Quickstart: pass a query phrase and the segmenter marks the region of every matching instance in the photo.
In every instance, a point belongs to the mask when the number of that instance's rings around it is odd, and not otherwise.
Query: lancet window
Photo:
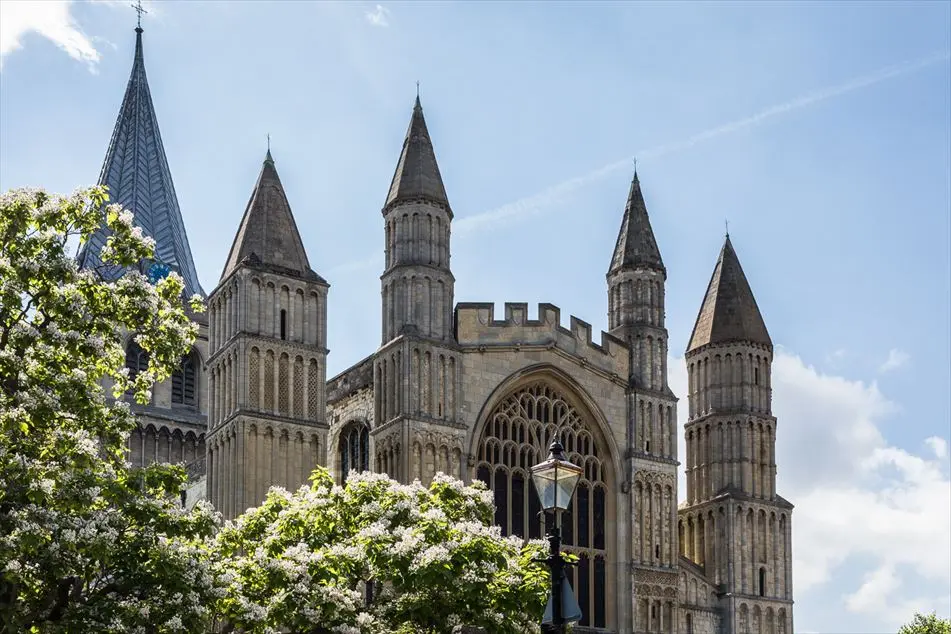
[[[358,422],[351,422],[341,432],[339,442],[339,461],[341,472],[341,483],[345,482],[350,471],[362,472],[369,470],[369,439],[368,434],[369,430],[366,424]]]
[[[171,382],[172,393],[171,398],[172,403],[193,406],[197,405],[197,383],[198,361],[194,352],[184,356],[179,367],[172,373]]]
[[[134,341],[130,341],[126,347],[125,366],[129,372],[129,378],[134,380],[139,373],[147,370],[149,362],[149,356],[148,352],[144,350]]]
[[[567,574],[582,610],[581,626],[607,627],[606,598],[609,594],[606,562],[609,557],[606,529],[608,506],[606,469],[607,454],[599,447],[583,414],[568,395],[545,381],[538,381],[516,390],[500,402],[489,416],[479,444],[475,478],[481,480],[494,492],[496,509],[495,523],[500,526],[504,535],[515,535],[528,539],[538,539],[545,535],[545,518],[530,476],[531,467],[547,458],[549,444],[557,437],[561,441],[570,460],[585,469],[568,510],[561,516],[563,548],[578,555],[578,565],[569,569]]]

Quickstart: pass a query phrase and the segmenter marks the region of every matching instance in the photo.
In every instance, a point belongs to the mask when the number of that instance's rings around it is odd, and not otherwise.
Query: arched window
[[[689,612],[685,617],[686,625],[686,634],[693,634],[693,629],[692,616]]]
[[[339,452],[341,475],[341,483],[345,482],[350,471],[362,472],[369,470],[369,440],[368,435],[369,429],[366,424],[358,422],[351,422],[341,432],[339,440]]]
[[[134,380],[139,373],[147,370],[149,361],[149,357],[148,352],[144,350],[133,340],[128,343],[126,350],[125,366],[129,371],[129,379]]]
[[[766,568],[759,568],[759,596],[765,596],[766,578]]]
[[[171,386],[172,390],[171,403],[192,406],[197,406],[197,384],[198,362],[195,352],[191,352],[182,358],[180,365],[172,374],[171,379]]]
[[[495,521],[504,534],[536,539],[544,535],[544,518],[530,474],[531,467],[547,458],[549,444],[557,436],[562,443],[567,457],[575,464],[584,467],[584,475],[580,480],[568,510],[562,515],[562,539],[565,550],[579,555],[579,564],[566,572],[582,611],[581,626],[608,627],[606,599],[613,585],[607,574],[608,549],[614,549],[605,542],[613,538],[606,529],[610,522],[608,518],[606,469],[610,463],[591,432],[591,424],[569,395],[546,381],[538,381],[521,387],[504,398],[488,417],[479,443],[473,476],[482,481],[494,492],[496,507]]]

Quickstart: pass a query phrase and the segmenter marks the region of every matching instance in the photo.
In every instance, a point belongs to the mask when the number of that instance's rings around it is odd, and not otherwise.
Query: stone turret
[[[414,476],[430,477],[434,471],[426,465],[420,442],[414,440],[408,448],[406,439],[417,438],[424,433],[458,432],[459,402],[457,397],[461,388],[460,362],[452,324],[454,279],[450,269],[450,224],[453,216],[442,180],[418,95],[407,132],[382,212],[385,220],[385,269],[382,275],[382,345],[374,358],[374,392],[376,428],[371,431],[374,447],[389,447],[377,461],[378,469],[404,482]]]
[[[382,276],[383,344],[406,331],[434,340],[449,341],[452,332],[451,318],[454,301],[454,278],[450,269],[450,224],[453,216],[442,180],[420,102],[417,97],[402,149],[383,209],[385,224],[385,269]]]
[[[792,601],[791,504],[776,493],[776,420],[771,411],[771,369],[773,343],[728,234],[716,263],[687,348],[689,418],[685,427],[686,449],[687,499],[678,514],[678,530],[682,554],[702,571],[718,588],[726,631],[741,632],[767,627],[783,632],[793,632]],[[700,610],[690,618],[702,618]]]
[[[771,411],[771,366],[773,346],[761,314],[732,244],[727,236],[713,271],[686,353],[689,377],[688,465],[687,497],[690,503],[709,498],[729,487],[750,496],[770,499],[775,495],[775,431]],[[733,455],[720,446],[721,439],[711,440],[705,437],[706,422],[710,417],[757,418],[751,429],[746,423],[738,433],[743,440],[741,454]]]
[[[664,302],[666,271],[652,229],[638,176],[635,171],[618,237],[607,276],[609,307],[608,316],[609,332],[630,343],[633,357],[632,378],[637,388],[660,392],[668,392],[666,370],[667,334],[664,326],[665,316]]]
[[[607,278],[610,333],[627,343],[630,357],[627,402],[627,466],[632,498],[632,558],[634,577],[633,611],[636,631],[669,632],[677,606],[676,598],[678,554],[675,532],[677,500],[676,471],[677,467],[676,400],[667,384],[667,348],[668,334],[664,325],[664,301],[666,270],[652,229],[638,175],[635,170]]]
[[[232,518],[261,502],[270,485],[293,489],[306,482],[314,466],[326,463],[326,432],[327,282],[312,270],[273,159],[268,152],[235,238],[219,283],[209,298],[210,354],[207,364],[211,385],[212,402],[209,421],[207,496],[225,518]]]

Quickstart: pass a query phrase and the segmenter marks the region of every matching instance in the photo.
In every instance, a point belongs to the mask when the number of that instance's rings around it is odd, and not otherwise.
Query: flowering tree
[[[279,632],[365,634],[386,632],[438,634],[462,631],[466,625],[497,634],[537,632],[548,591],[548,569],[535,561],[545,553],[541,542],[524,543],[517,537],[502,538],[498,527],[492,527],[493,495],[480,483],[467,487],[457,480],[438,474],[428,489],[418,483],[402,485],[381,474],[350,474],[344,487],[336,486],[326,470],[318,468],[311,477],[312,485],[293,493],[273,487],[261,507],[249,511],[218,533],[215,563],[227,588],[220,604],[223,616],[235,630],[252,633]]]
[[[916,613],[914,619],[909,623],[904,625],[899,629],[898,634],[951,634],[951,620],[939,617],[933,612],[929,614]]]
[[[181,467],[159,466],[133,471],[125,461],[125,441],[135,423],[127,402],[109,399],[101,380],[114,382],[114,398],[131,391],[140,402],[147,401],[152,382],[164,380],[196,337],[196,326],[187,318],[181,298],[184,282],[174,273],[152,286],[134,266],[152,255],[155,244],[132,225],[131,213],[107,204],[105,189],[95,187],[64,198],[36,190],[16,190],[0,195],[0,632],[198,632],[204,627],[216,588],[205,561],[203,542],[215,531],[216,519],[207,506],[185,513],[177,499],[185,477]],[[79,271],[68,250],[72,244],[85,242],[104,218],[112,234],[102,252],[104,262],[131,268],[119,281],[105,282],[93,271]],[[149,355],[149,367],[132,379],[124,368],[124,333],[132,333]],[[192,308],[199,311],[201,303],[193,298]]]

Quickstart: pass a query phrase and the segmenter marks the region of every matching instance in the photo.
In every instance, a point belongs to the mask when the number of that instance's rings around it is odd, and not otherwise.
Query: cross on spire
[[[137,0],[136,3],[129,5],[138,13],[137,20],[137,29],[141,31],[141,18],[143,13],[148,13],[148,11],[143,8],[142,4],[142,0]]]
[[[728,219],[725,219],[725,235],[728,239],[729,237],[729,223]]]

